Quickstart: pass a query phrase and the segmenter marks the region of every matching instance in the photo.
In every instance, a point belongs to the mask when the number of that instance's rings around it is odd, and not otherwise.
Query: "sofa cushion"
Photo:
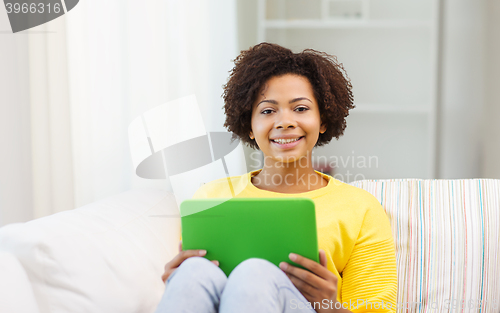
[[[499,312],[500,308],[500,264],[499,260],[500,254],[499,232],[500,228],[500,180],[471,179],[469,180],[398,180],[358,181],[351,184],[371,192],[381,203],[390,219],[396,247],[398,272],[398,305],[401,313],[408,308],[413,312]]]
[[[90,312],[99,313],[153,312],[164,290],[164,285],[161,279],[164,266],[177,252],[180,225],[175,197],[166,191],[144,190],[135,190],[102,200],[77,209],[56,214],[22,224],[9,225],[0,229],[0,250],[8,251],[16,256],[25,269],[30,281],[41,312],[62,313]]]
[[[34,313],[38,313],[38,306],[35,300],[32,288],[25,271],[15,256],[5,251],[0,251],[0,289],[1,293],[0,300],[0,312]]]

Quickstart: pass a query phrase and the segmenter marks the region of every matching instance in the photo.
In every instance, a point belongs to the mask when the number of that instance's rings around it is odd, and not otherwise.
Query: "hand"
[[[188,250],[182,251],[182,241],[180,241],[179,244],[179,254],[178,254],[169,262],[165,265],[165,270],[163,276],[162,274],[162,279],[164,283],[165,283],[168,278],[177,268],[182,262],[188,258],[196,256],[202,256],[206,255],[206,250]],[[211,262],[218,266],[219,266],[219,262],[215,260],[211,261]]]
[[[319,308],[315,307],[318,313],[329,312],[345,312],[341,307],[339,311],[334,307],[337,300],[337,276],[328,270],[325,252],[321,249],[319,252],[320,265],[312,260],[296,254],[292,253],[289,256],[292,261],[311,271],[296,267],[285,262],[281,262],[279,266],[290,279],[293,284],[312,305],[316,302],[319,302]]]

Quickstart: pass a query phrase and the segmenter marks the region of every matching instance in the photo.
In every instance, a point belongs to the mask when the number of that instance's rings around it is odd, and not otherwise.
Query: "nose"
[[[294,118],[293,119],[293,114],[287,110],[283,111],[276,115],[277,119],[275,124],[275,128],[278,129],[283,128],[281,129],[293,128],[297,127],[297,124]]]

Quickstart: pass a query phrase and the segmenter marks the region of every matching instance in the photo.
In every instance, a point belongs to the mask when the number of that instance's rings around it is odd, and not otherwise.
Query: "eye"
[[[303,112],[307,110],[309,110],[309,108],[305,107],[299,107],[295,109],[297,110],[302,109],[304,109],[299,111],[299,112]]]
[[[267,109],[265,110],[264,110],[260,113],[263,114],[267,114],[265,115],[269,114],[271,113],[266,113],[264,112],[269,112],[267,111],[272,112],[272,110],[271,109]]]

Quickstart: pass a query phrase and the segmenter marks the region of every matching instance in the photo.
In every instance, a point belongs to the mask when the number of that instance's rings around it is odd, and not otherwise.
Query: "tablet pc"
[[[269,198],[191,199],[183,201],[180,206],[182,234],[182,250],[201,249],[207,250],[206,259],[219,261],[219,266],[227,276],[241,262],[250,258],[263,258],[278,266],[283,261],[293,265],[301,267],[289,259],[288,255],[292,252],[319,262],[315,210],[314,202],[308,198],[291,198]]]

